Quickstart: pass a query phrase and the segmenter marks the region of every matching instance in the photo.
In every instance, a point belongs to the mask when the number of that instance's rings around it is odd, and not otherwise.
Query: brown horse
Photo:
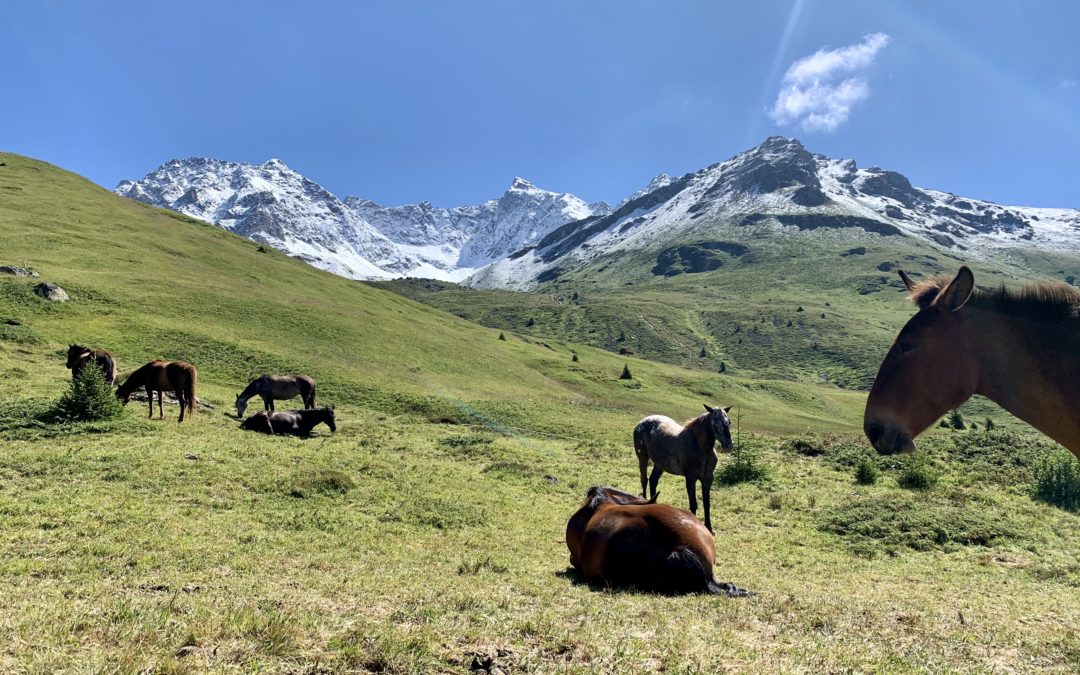
[[[159,418],[163,418],[163,391],[175,392],[180,408],[179,423],[185,419],[185,408],[188,414],[193,414],[196,400],[195,388],[197,375],[195,367],[184,361],[165,362],[160,360],[154,360],[134,371],[117,390],[116,395],[126,406],[133,391],[144,386],[148,395],[149,417],[152,418],[153,410],[153,393],[157,392],[159,412]]]
[[[972,270],[962,266],[954,279],[940,278],[916,284],[901,270],[900,275],[919,310],[900,332],[881,366],[867,402],[863,430],[879,453],[909,452],[915,448],[913,439],[944,413],[980,393],[1054,439],[1080,457],[1080,293],[1060,283],[1029,284],[1019,291],[1005,289],[975,289]]]
[[[710,510],[710,491],[718,458],[715,449],[717,439],[725,451],[732,448],[729,413],[732,406],[714,408],[706,404],[706,412],[682,426],[666,416],[655,415],[644,418],[636,426],[633,433],[634,447],[638,459],[642,491],[640,496],[645,497],[648,463],[653,461],[653,469],[648,479],[651,498],[655,499],[660,476],[665,472],[684,476],[690,509],[695,516],[697,510],[696,481],[701,480],[705,526],[712,533]]]
[[[566,531],[566,541],[570,554],[570,563],[590,582],[632,587],[664,593],[708,593],[745,596],[752,594],[728,582],[716,582],[713,573],[716,555],[713,535],[689,512],[634,496],[609,487],[594,486],[588,490],[584,503],[570,519]]]
[[[274,412],[274,400],[288,400],[300,395],[306,408],[315,408],[315,381],[307,375],[296,375],[288,376],[264,374],[251,382],[236,398],[237,418],[242,417],[246,409],[248,400],[257,395],[261,397],[264,403],[264,410]]]
[[[73,379],[77,378],[79,373],[85,364],[93,360],[102,371],[108,383],[112,385],[117,378],[118,365],[114,356],[108,351],[97,349],[91,349],[82,345],[72,344],[68,349],[66,367],[71,370]]]

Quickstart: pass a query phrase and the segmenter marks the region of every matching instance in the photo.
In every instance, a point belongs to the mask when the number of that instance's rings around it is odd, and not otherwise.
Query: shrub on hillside
[[[964,419],[962,414],[959,409],[955,409],[950,412],[948,419],[950,426],[954,429],[959,430],[963,430],[965,427]]]
[[[940,479],[940,475],[925,454],[917,453],[908,458],[901,470],[900,474],[896,480],[901,487],[914,490],[927,490],[935,486]]]
[[[826,452],[824,443],[819,439],[807,436],[790,438],[781,445],[781,450],[812,457],[823,455]]]
[[[716,475],[716,479],[722,484],[731,485],[746,482],[760,482],[769,480],[771,476],[768,468],[757,452],[744,445],[738,444],[733,451],[731,459]]]
[[[855,499],[832,509],[820,522],[820,529],[843,537],[859,553],[872,558],[877,552],[896,553],[900,547],[922,551],[939,550],[954,550],[961,545],[993,546],[1004,540],[1018,537],[1023,530],[1006,516],[897,493]]]
[[[1057,450],[1058,446],[1039,434],[1009,431],[998,429],[988,430],[984,428],[972,433],[951,435],[940,448],[947,456],[949,463],[961,465],[965,468],[961,477],[962,482],[980,483],[991,482],[1002,485],[1029,485],[1032,479],[1034,466],[1043,458]]]
[[[57,417],[64,421],[101,421],[115,418],[123,414],[123,406],[115,394],[113,387],[107,382],[101,369],[91,362],[80,370],[78,376],[71,381],[68,389],[59,400],[56,407]]]
[[[1041,459],[1034,465],[1035,486],[1034,495],[1037,499],[1070,511],[1080,511],[1080,461],[1068,451],[1059,451]]]
[[[878,480],[880,475],[880,471],[872,459],[868,457],[865,457],[856,465],[855,478],[856,483],[862,485],[874,485]]]

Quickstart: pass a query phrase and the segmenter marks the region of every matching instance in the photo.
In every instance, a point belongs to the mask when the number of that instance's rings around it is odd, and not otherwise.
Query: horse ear
[[[915,284],[905,272],[901,269],[899,269],[898,274],[909,292],[914,290]]]
[[[713,412],[714,408],[713,408],[707,404],[703,404],[705,409],[710,413]]]
[[[730,412],[733,407],[733,405],[729,405],[724,407],[723,408],[724,412],[726,413]]]
[[[944,290],[940,292],[935,300],[934,305],[951,312],[958,310],[967,302],[973,292],[974,280],[972,271],[966,266],[962,266],[955,277]]]

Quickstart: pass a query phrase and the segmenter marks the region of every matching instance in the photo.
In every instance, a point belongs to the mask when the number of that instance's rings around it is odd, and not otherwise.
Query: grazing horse
[[[643,499],[645,495],[649,460],[653,461],[653,469],[648,481],[650,496],[655,499],[660,478],[664,471],[684,476],[690,509],[697,516],[696,481],[701,480],[705,524],[709,532],[713,531],[710,514],[710,492],[717,460],[715,444],[718,439],[724,451],[732,448],[728,413],[732,406],[713,408],[706,404],[706,412],[682,426],[666,416],[655,415],[644,418],[638,423],[633,432],[634,448],[638,458]]]
[[[257,395],[263,399],[265,410],[274,411],[274,400],[288,400],[300,395],[306,408],[315,408],[315,381],[307,375],[297,375],[287,376],[264,374],[251,382],[236,398],[237,417],[242,417],[246,409],[248,400]]]
[[[104,374],[107,382],[111,385],[116,381],[118,368],[116,359],[110,352],[98,349],[91,349],[82,345],[72,344],[68,349],[66,367],[71,370],[73,379],[77,379],[79,373],[84,365],[91,361],[95,362]]]
[[[181,409],[178,422],[184,421],[185,411],[193,415],[196,400],[195,389],[197,373],[195,367],[184,361],[167,362],[155,359],[134,371],[117,390],[116,395],[126,405],[129,401],[131,394],[140,387],[145,387],[148,396],[149,410],[149,418],[153,416],[153,393],[157,392],[159,412],[159,417],[163,419],[163,404],[162,397],[164,391],[174,391]]]
[[[275,412],[261,411],[249,417],[241,423],[241,429],[250,430],[273,435],[291,435],[303,437],[309,436],[313,428],[320,423],[324,423],[330,428],[332,432],[336,432],[336,423],[334,405],[324,408],[296,410],[285,412]]]
[[[747,596],[752,594],[730,583],[716,581],[713,574],[716,555],[714,537],[687,511],[647,500],[609,487],[594,486],[588,490],[585,501],[567,524],[566,541],[570,554],[570,563],[591,582],[633,587],[665,593],[711,593],[732,596]]]
[[[940,416],[977,393],[987,397],[1080,456],[1080,293],[1060,283],[1029,284],[1019,291],[1005,289],[975,289],[972,271],[964,266],[953,279],[939,278],[916,284],[901,270],[900,275],[919,311],[900,332],[880,368],[868,398],[864,416],[864,432],[879,454],[914,451],[914,438]]]

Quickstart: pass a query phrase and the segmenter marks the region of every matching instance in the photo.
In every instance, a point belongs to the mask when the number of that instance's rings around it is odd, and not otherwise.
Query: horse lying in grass
[[[914,438],[947,411],[956,407],[975,394],[983,395],[1062,444],[1080,458],[1080,293],[1061,283],[1028,284],[1022,290],[976,289],[971,269],[962,266],[954,279],[940,278],[915,284],[903,271],[898,272],[919,312],[903,327],[882,363],[867,401],[864,417],[864,433],[880,454],[914,451]]]
[[[107,350],[91,349],[82,345],[72,344],[69,348],[67,355],[66,367],[72,371],[72,378],[77,379],[79,373],[86,364],[92,361],[101,369],[107,382],[111,385],[116,381],[118,374],[118,365],[114,356]]]
[[[117,390],[116,395],[125,405],[129,402],[131,394],[140,387],[145,387],[147,393],[149,406],[149,418],[153,416],[153,393],[157,392],[159,412],[159,418],[163,418],[163,391],[173,391],[181,408],[178,423],[185,420],[185,409],[189,415],[194,413],[196,398],[195,389],[197,374],[195,367],[184,361],[167,362],[155,359],[134,371]]]
[[[651,498],[655,500],[660,477],[665,471],[684,476],[690,509],[697,516],[696,481],[701,480],[705,524],[709,532],[713,531],[710,514],[710,491],[718,458],[715,449],[715,444],[718,439],[724,451],[732,448],[729,413],[732,406],[714,408],[705,404],[706,413],[682,425],[665,416],[655,415],[644,418],[636,426],[633,433],[634,447],[638,458],[642,490],[641,497],[645,498],[647,465],[652,461],[653,469],[648,481]]]
[[[713,574],[716,555],[714,536],[690,512],[654,502],[655,498],[648,500],[608,487],[594,486],[589,489],[584,503],[568,522],[566,536],[571,565],[579,570],[588,581],[666,593],[708,593],[742,597],[752,594],[730,583],[716,581]]]
[[[257,395],[261,397],[264,403],[264,409],[274,413],[274,400],[288,400],[300,395],[306,408],[315,408],[315,382],[311,377],[304,375],[294,375],[288,376],[264,374],[251,382],[236,398],[237,417],[243,417],[249,399]]]
[[[309,436],[313,428],[321,423],[325,423],[332,432],[336,432],[336,424],[334,406],[324,408],[296,410],[285,412],[275,412],[261,411],[249,417],[241,423],[241,429],[249,430],[274,435],[290,435],[304,437]]]

